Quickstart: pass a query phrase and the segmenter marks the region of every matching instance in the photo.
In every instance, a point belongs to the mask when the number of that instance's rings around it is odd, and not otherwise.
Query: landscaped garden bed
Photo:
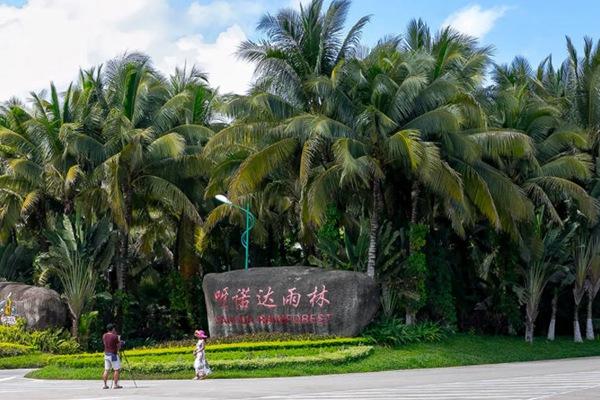
[[[298,341],[286,342],[274,342],[270,348],[263,342],[254,343],[256,348],[250,343],[219,344],[207,349],[207,356],[213,370],[212,378],[269,377],[380,371],[385,370],[442,367],[595,356],[600,356],[600,341],[592,341],[578,344],[567,338],[560,338],[553,342],[540,340],[531,345],[516,337],[482,336],[458,334],[433,343],[416,343],[393,347],[365,344],[363,339],[329,339],[325,341],[303,341],[301,347]],[[0,358],[0,368],[18,368],[43,367],[27,375],[32,378],[51,379],[98,379],[102,371],[102,354],[49,355],[37,352],[24,355]],[[193,376],[191,347],[175,347],[171,348],[135,349],[126,352],[130,366],[124,363],[123,378],[129,379],[134,376],[138,379],[187,379]]]

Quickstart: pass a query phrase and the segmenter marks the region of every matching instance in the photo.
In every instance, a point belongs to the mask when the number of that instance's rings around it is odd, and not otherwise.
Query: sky
[[[282,7],[299,7],[299,0],[0,0],[0,102],[15,96],[26,99],[30,91],[38,91],[49,86],[51,80],[61,89],[77,77],[79,68],[88,68],[105,62],[128,51],[141,51],[150,55],[156,67],[166,74],[171,73],[177,65],[195,64],[208,74],[210,83],[222,92],[244,93],[252,78],[253,67],[237,59],[233,53],[243,40],[260,38],[255,29],[258,19],[265,13],[275,13]],[[433,30],[449,25],[465,33],[478,37],[483,45],[495,45],[495,62],[508,63],[517,55],[526,56],[535,66],[551,52],[555,61],[562,61],[566,55],[565,35],[571,36],[580,49],[585,35],[600,39],[600,25],[596,22],[600,11],[600,0],[483,0],[475,1],[453,0],[354,0],[349,17],[349,24],[364,15],[372,15],[372,20],[364,32],[364,42],[369,46],[385,35],[401,33],[412,18],[422,17]]]

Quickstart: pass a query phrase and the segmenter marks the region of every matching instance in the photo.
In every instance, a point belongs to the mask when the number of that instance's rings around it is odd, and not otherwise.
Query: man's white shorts
[[[118,355],[115,356],[115,360],[114,362],[112,358],[113,356],[105,354],[104,357],[104,369],[107,370],[107,371],[111,369],[116,370],[120,370],[120,359]]]

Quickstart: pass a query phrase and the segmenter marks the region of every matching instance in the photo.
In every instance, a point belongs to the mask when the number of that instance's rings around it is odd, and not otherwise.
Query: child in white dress
[[[194,335],[198,340],[196,347],[193,353],[195,357],[194,366],[195,371],[196,375],[194,379],[199,380],[203,379],[212,372],[206,360],[205,351],[206,339],[208,338],[203,330],[195,330]]]

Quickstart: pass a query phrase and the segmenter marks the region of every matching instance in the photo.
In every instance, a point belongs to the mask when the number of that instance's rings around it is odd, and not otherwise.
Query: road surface
[[[206,400],[227,399],[278,400],[282,399],[305,400],[363,400],[386,399],[409,400],[462,400],[485,399],[510,400],[574,399],[583,400],[600,399],[600,357],[568,360],[432,369],[413,370],[292,378],[218,380],[194,381],[139,381],[137,390],[130,381],[123,381],[123,390],[101,390],[101,381],[47,381],[22,378],[27,370],[0,370],[0,400],[106,400],[115,399],[134,400],[201,399]]]

